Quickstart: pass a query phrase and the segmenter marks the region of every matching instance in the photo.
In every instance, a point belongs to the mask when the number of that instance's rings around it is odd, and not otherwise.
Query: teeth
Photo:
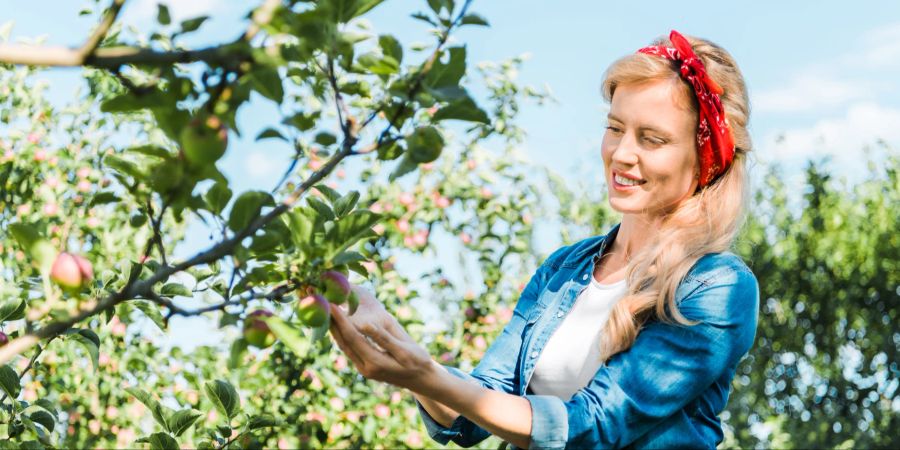
[[[626,178],[622,177],[617,174],[614,178],[617,183],[624,185],[632,186],[639,185],[644,183],[644,181],[633,180]]]

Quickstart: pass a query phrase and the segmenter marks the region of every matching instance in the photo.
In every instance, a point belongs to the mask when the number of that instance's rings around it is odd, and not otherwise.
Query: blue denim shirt
[[[444,367],[456,376],[474,381],[487,388],[524,397],[530,402],[533,416],[530,436],[531,448],[563,449],[662,448],[714,448],[724,439],[718,415],[725,407],[736,366],[751,347],[756,333],[759,304],[759,288],[755,276],[739,257],[730,252],[706,254],[698,260],[676,289],[676,305],[687,319],[701,322],[693,327],[652,320],[644,325],[630,349],[615,355],[599,369],[591,381],[566,402],[555,396],[533,394],[527,386],[543,348],[572,307],[578,295],[588,284],[596,263],[608,243],[612,242],[618,229],[618,224],[606,235],[592,237],[557,250],[539,267],[521,294],[511,319],[471,374],[452,367]],[[436,423],[419,403],[419,411],[432,439],[441,444],[452,441],[463,447],[472,447],[491,434],[462,415],[448,428]]]

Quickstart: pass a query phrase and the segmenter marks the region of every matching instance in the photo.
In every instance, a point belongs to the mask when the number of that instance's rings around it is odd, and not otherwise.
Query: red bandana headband
[[[638,52],[657,56],[680,62],[680,75],[692,85],[699,104],[699,119],[697,139],[700,167],[699,187],[703,187],[710,183],[728,168],[733,160],[735,152],[733,138],[725,117],[725,113],[720,99],[723,89],[709,77],[702,62],[693,50],[686,38],[673,29],[670,34],[670,40],[675,47],[657,46],[650,46],[639,49]]]

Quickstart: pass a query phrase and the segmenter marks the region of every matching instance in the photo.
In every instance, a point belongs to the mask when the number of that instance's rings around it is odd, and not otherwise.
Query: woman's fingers
[[[332,335],[338,346],[347,356],[356,367],[360,370],[364,369],[364,362],[351,346],[346,343],[339,328],[336,324],[336,320],[332,320],[329,326]]]
[[[375,326],[368,326],[360,330],[364,334],[372,339],[377,344],[383,348],[395,358],[403,353],[407,350],[403,342],[390,333],[385,331],[383,327]]]
[[[367,370],[370,366],[381,367],[386,367],[389,362],[386,356],[372,346],[366,339],[355,327],[349,320],[346,312],[336,307],[337,311],[333,311],[332,316],[333,320],[345,343],[357,353]]]

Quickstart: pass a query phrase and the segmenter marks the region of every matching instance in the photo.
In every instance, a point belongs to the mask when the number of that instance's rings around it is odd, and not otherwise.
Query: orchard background
[[[606,203],[597,154],[576,155],[563,168],[529,156],[529,135],[543,132],[523,113],[558,109],[558,100],[544,83],[525,83],[526,57],[511,54],[493,62],[472,60],[494,20],[499,5],[467,1],[384,2],[376,0],[266,1],[246,3],[227,39],[202,41],[218,10],[185,18],[174,4],[152,4],[152,20],[125,25],[130,1],[85,1],[72,15],[92,26],[67,47],[32,39],[11,39],[12,22],[0,28],[0,318],[7,343],[0,348],[0,436],[4,447],[365,448],[432,447],[409,394],[361,378],[332,344],[324,328],[304,323],[299,300],[325,287],[320,274],[335,270],[368,287],[439,362],[470,370],[508,320],[524,282],[553,247],[605,232],[619,219]],[[897,447],[900,332],[896,331],[900,278],[898,151],[890,130],[869,127],[873,146],[840,149],[858,156],[837,169],[819,157],[757,161],[754,210],[736,247],[760,279],[762,307],[756,345],[738,369],[728,409],[722,415],[727,437],[720,447]],[[284,158],[266,166],[262,183],[250,183],[255,167],[231,163],[252,147]],[[268,347],[243,333],[261,308],[275,314],[265,320],[277,340]],[[53,267],[62,251],[86,259],[93,273],[83,280],[84,271]],[[48,83],[61,70],[78,79],[77,90],[55,93]],[[604,59],[569,66],[598,82]],[[772,140],[783,149],[802,147],[802,133],[786,133]],[[562,136],[540,153],[553,160],[568,154],[554,146],[573,142]],[[409,17],[403,29],[379,26],[384,16]],[[598,92],[593,105],[572,123],[600,117]],[[668,23],[643,37],[634,32],[635,47],[673,26]],[[611,41],[605,45],[616,56],[631,48]],[[590,139],[600,137],[602,120],[596,119]],[[834,122],[821,133],[832,137],[841,124]],[[761,96],[764,111],[778,102]],[[60,276],[75,277],[63,291]],[[578,170],[578,158],[592,159]]]

